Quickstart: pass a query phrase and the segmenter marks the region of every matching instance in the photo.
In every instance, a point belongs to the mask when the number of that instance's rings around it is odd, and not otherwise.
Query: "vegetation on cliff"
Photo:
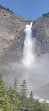
[[[42,17],[49,17],[49,12],[47,13],[42,14]]]
[[[0,8],[11,12],[14,13],[8,8],[6,8],[1,5],[0,4]]]

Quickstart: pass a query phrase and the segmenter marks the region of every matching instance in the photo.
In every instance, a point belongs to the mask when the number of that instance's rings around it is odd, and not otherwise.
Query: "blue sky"
[[[49,12],[49,0],[0,0],[0,5],[4,6],[4,7],[8,8],[14,12],[16,14],[29,18],[33,20],[39,18],[41,16],[42,16],[43,13],[45,13]]]

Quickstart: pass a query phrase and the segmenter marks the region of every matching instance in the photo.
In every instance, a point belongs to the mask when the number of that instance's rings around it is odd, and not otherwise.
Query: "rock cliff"
[[[0,7],[0,58],[3,56],[2,60],[5,56],[8,60],[12,60],[16,57],[17,60],[21,58],[22,54],[23,45],[24,41],[24,34],[25,36],[24,31],[25,25],[30,23],[32,20],[28,19],[29,18],[22,17],[18,15],[16,15],[13,13],[9,11],[5,10],[5,9]],[[49,17],[44,17],[44,16],[40,18],[38,18],[38,19],[34,21],[32,31],[33,32],[32,37],[36,38],[36,46],[38,47],[35,47],[35,51],[37,55],[39,55],[46,52],[49,52]],[[15,56],[14,58],[12,57]]]

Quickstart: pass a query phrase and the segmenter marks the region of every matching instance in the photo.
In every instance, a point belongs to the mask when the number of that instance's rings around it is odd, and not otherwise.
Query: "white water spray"
[[[34,43],[32,37],[32,27],[33,23],[31,21],[30,25],[26,25],[26,26],[25,30],[24,30],[26,34],[25,37],[24,43],[23,54],[23,61],[22,61],[25,66],[30,67],[35,60],[34,53],[33,54],[34,47]]]

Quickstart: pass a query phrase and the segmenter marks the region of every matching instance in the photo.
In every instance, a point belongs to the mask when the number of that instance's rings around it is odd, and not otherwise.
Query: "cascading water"
[[[33,22],[31,22],[30,25],[26,25],[26,27],[24,31],[25,33],[25,38],[24,42],[23,55],[23,60],[22,61],[25,66],[30,67],[35,60],[34,53],[33,54],[34,46],[34,42],[32,38],[32,28]]]

